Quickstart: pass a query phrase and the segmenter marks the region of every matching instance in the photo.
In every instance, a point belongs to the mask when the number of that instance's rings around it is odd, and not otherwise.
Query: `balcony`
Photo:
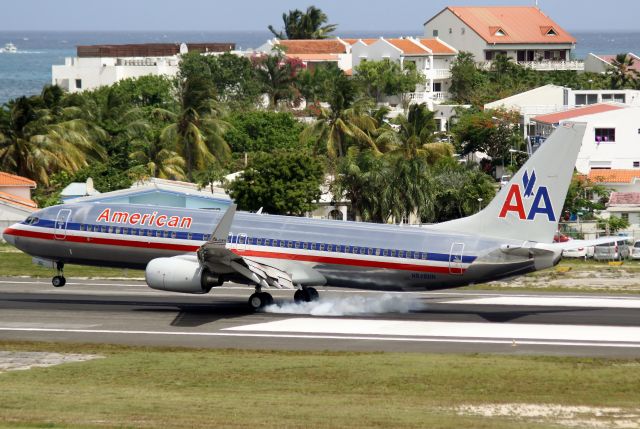
[[[418,104],[430,101],[436,103],[440,103],[449,98],[450,95],[449,92],[441,91],[432,91],[430,92],[414,92],[409,94],[409,99],[411,104]]]
[[[525,68],[532,69],[538,71],[584,71],[584,62],[575,60],[561,60],[557,61],[545,60],[540,61],[519,61],[515,63]],[[490,70],[492,62],[488,61],[480,64],[480,68],[486,70]]]
[[[422,71],[427,80],[428,79],[436,80],[437,79],[446,79],[451,78],[451,73],[449,69],[426,69]]]

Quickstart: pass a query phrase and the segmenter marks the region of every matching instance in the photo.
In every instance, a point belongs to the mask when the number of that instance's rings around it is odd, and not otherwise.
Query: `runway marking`
[[[636,308],[640,309],[640,299],[623,297],[615,298],[610,297],[602,298],[572,297],[508,296],[500,296],[496,297],[485,297],[456,300],[443,301],[444,304],[494,305],[523,306],[550,306],[573,307],[587,307],[591,308],[595,307],[612,308]]]
[[[509,340],[518,339],[528,340],[608,342],[624,342],[637,343],[635,347],[640,347],[640,327],[536,324],[485,323],[469,322],[443,322],[355,319],[315,318],[292,318],[276,321],[225,328],[225,331],[237,331],[270,332],[274,333],[289,332],[312,334],[373,335],[416,337],[443,337]]]
[[[267,338],[298,339],[317,339],[353,341],[357,340],[432,343],[461,343],[511,345],[516,345],[512,340],[463,338],[425,338],[390,336],[358,336],[314,335],[289,334],[230,332],[200,332],[178,331],[132,331],[85,329],[28,328],[16,328],[0,327],[0,332],[5,331],[55,333],[104,334],[147,335],[214,337],[244,337]],[[574,341],[560,341],[526,340],[517,340],[517,345],[535,345],[556,346],[589,347],[625,348],[640,348],[640,343],[614,342]]]

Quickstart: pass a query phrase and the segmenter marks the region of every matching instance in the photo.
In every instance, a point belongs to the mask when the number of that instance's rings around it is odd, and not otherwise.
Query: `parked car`
[[[633,244],[631,248],[631,252],[630,255],[631,259],[640,259],[640,240],[636,240]]]
[[[564,250],[562,256],[569,258],[581,258],[585,259],[593,257],[595,251],[594,246],[586,246],[588,247],[583,247],[575,249],[570,249]],[[640,258],[640,252],[639,255]]]
[[[597,260],[621,260],[629,258],[630,253],[630,249],[626,239],[621,239],[614,242],[606,243],[595,246],[594,259]]]

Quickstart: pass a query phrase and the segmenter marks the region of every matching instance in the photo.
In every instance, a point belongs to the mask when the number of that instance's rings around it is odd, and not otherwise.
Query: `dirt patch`
[[[575,428],[620,428],[631,429],[640,428],[640,409],[628,409],[612,407],[569,406],[553,404],[486,404],[482,405],[464,405],[454,408],[455,412],[460,415],[476,415],[486,417],[501,417],[528,420],[543,423],[550,423]]]
[[[572,270],[565,272],[559,272],[554,270],[550,270],[508,280],[492,282],[487,284],[508,288],[559,289],[564,288],[618,292],[640,292],[640,281],[638,273],[627,271],[623,269],[604,269],[599,271],[591,270],[580,271],[578,270]]]
[[[0,373],[17,370],[27,370],[36,367],[46,367],[53,366],[65,363],[75,362],[79,362],[101,358],[103,356],[86,354],[66,354],[43,352],[24,352],[0,351]]]

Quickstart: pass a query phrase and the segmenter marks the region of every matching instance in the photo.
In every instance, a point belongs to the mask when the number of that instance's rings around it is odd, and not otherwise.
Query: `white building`
[[[608,170],[636,170],[640,173],[640,111],[640,107],[628,107],[616,104],[598,104],[546,115],[541,115],[531,119],[536,125],[536,133],[544,138],[550,134],[554,128],[567,121],[586,122],[587,127],[575,167],[580,173],[585,174],[595,170],[604,174]]]
[[[14,223],[22,221],[37,209],[37,205],[31,198],[31,191],[36,188],[36,183],[29,179],[19,176],[3,172],[0,172],[0,231]]]
[[[607,54],[605,55],[590,53],[585,59],[584,63],[586,72],[600,73],[604,73],[608,72],[611,68],[614,60],[616,59],[616,55]],[[640,73],[640,57],[633,53],[626,54],[632,59],[634,63],[631,68],[635,70]]]
[[[181,44],[147,44],[77,46],[77,57],[66,57],[64,65],[52,65],[52,84],[57,85],[72,93],[107,85],[111,85],[123,79],[152,75],[175,76],[178,71],[180,56],[190,50],[206,53],[217,54],[233,50],[236,46],[231,43],[185,43]]]
[[[636,90],[578,90],[549,84],[483,105],[485,109],[494,109],[501,108],[513,111],[519,111],[525,137],[536,135],[535,130],[530,120],[535,116],[564,111],[577,107],[602,103],[614,102],[631,106],[640,106],[640,91]]]
[[[424,25],[424,37],[437,37],[459,50],[472,53],[477,61],[488,65],[500,54],[506,55],[523,66],[539,70],[583,70],[584,63],[571,60],[571,52],[575,45],[576,39],[568,33],[536,7],[530,6],[492,6],[488,7],[447,7],[430,19]]]
[[[410,96],[412,102],[420,103],[425,102],[433,109],[433,103],[439,103],[448,98],[451,74],[450,67],[458,52],[455,48],[436,38],[426,39],[408,38],[381,38],[374,41],[368,40],[358,40],[352,45],[353,67],[357,68],[359,64],[365,61],[380,61],[388,59],[399,63],[402,69],[408,63],[412,63],[418,71],[426,77],[426,85],[418,87]]]
[[[272,54],[277,50],[281,50],[286,57],[299,59],[308,68],[313,69],[316,65],[325,63],[335,63],[342,71],[350,71],[352,67],[351,44],[345,40],[339,38],[315,40],[308,39],[294,40],[281,40],[273,38],[269,40],[255,51],[267,54]]]

